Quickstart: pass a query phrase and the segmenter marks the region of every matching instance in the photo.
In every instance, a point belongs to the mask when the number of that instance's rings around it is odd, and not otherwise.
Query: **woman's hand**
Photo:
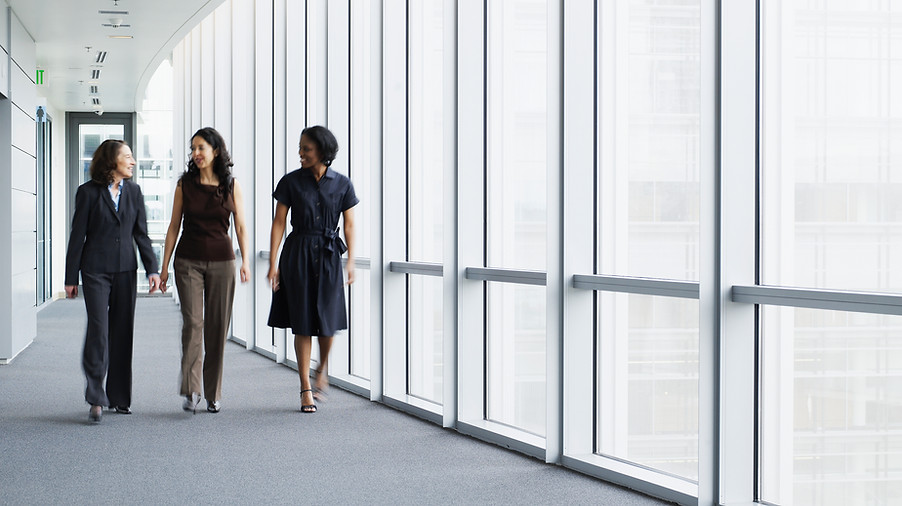
[[[149,288],[149,293],[153,293],[160,287],[161,283],[160,276],[156,274],[152,274],[148,276]]]
[[[354,282],[355,276],[355,264],[353,259],[349,259],[346,264],[347,280],[346,285],[350,285]]]
[[[274,292],[278,291],[280,287],[279,284],[279,271],[277,267],[271,267],[267,276],[269,282],[272,290]]]
[[[160,281],[159,288],[163,293],[167,293],[167,283],[169,275],[168,273],[168,269],[164,267],[161,272],[159,276]]]
[[[240,279],[242,283],[247,283],[250,279],[250,268],[247,262],[242,262],[242,265],[240,269]]]

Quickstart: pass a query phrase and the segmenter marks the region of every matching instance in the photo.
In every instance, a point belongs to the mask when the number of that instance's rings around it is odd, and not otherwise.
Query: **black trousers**
[[[82,364],[86,379],[85,399],[90,405],[113,406],[131,406],[133,336],[136,298],[136,270],[116,273],[94,273],[82,272],[83,292],[87,314],[87,327],[83,352]]]

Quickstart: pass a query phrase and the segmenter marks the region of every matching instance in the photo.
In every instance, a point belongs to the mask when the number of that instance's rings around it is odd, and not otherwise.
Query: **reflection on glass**
[[[489,364],[487,375],[487,419],[516,427],[541,436],[545,436],[546,358],[546,296],[545,287],[502,283],[488,283],[488,317],[487,360]]]
[[[691,480],[698,479],[698,338],[698,300],[602,292],[599,296],[598,393],[598,453],[622,459]]]
[[[854,504],[899,504],[902,500],[902,317],[806,309],[765,307],[763,314],[761,419],[760,464],[762,499],[775,504],[849,505]]]
[[[902,235],[898,230],[902,217],[902,130],[898,121],[902,114],[902,88],[896,85],[902,74],[902,26],[898,19],[902,9],[900,2],[863,2],[844,0],[825,2],[768,0],[763,2],[764,22],[763,56],[764,162],[762,167],[764,235],[763,284],[887,292],[902,291]]]
[[[546,270],[546,197],[547,165],[546,154],[547,136],[546,55],[547,51],[546,4],[545,0],[518,0],[501,2],[488,2],[489,11],[487,124],[488,162],[486,167],[488,238],[488,266],[521,269]],[[482,155],[474,151],[471,158],[460,163],[471,163]]]
[[[600,273],[686,280],[698,280],[699,245],[700,95],[700,6],[698,0],[663,2],[651,0],[617,0],[599,4],[600,43],[599,58],[599,221],[603,227],[599,236]]]
[[[443,313],[442,295],[444,278],[438,277],[410,275],[408,283],[409,297],[408,328],[408,394],[441,404],[443,396]]]
[[[762,4],[762,139],[761,256],[762,284],[896,293],[902,290],[902,197],[902,164],[899,119],[902,115],[902,89],[895,85],[902,72],[902,26],[899,22],[901,3],[836,0],[826,2],[765,0]],[[763,499],[780,504],[894,504],[902,502],[902,419],[899,359],[901,322],[899,318],[840,312],[767,308],[763,318],[762,417],[760,484]]]

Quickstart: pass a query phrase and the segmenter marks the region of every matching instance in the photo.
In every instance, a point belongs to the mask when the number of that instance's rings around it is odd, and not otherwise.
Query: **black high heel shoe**
[[[313,392],[313,389],[305,389],[300,391],[301,405],[301,413],[314,413],[317,411],[317,407],[315,403],[313,404],[309,404],[305,405],[303,399],[303,394],[306,392]]]
[[[319,382],[319,378],[322,373],[322,371],[316,368],[313,372],[313,378],[314,384],[312,388],[313,390],[313,396],[314,400],[318,402],[322,402],[327,401],[328,397],[326,393],[327,388],[321,388],[316,384]]]
[[[98,405],[92,405],[89,411],[89,420],[95,423],[99,423],[102,418],[102,406]]]

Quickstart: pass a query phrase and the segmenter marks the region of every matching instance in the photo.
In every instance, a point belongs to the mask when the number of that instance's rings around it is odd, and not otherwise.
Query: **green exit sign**
[[[36,79],[35,83],[38,85],[43,85],[44,83],[44,70],[42,69],[37,69],[36,74]]]

